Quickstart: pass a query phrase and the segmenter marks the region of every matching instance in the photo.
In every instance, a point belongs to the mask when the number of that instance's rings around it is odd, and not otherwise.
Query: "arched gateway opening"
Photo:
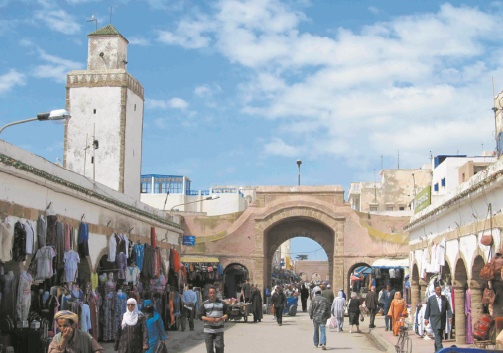
[[[311,239],[318,243],[323,249],[327,255],[328,259],[329,273],[329,277],[332,282],[333,276],[333,263],[335,242],[334,240],[335,234],[332,229],[317,220],[307,217],[296,216],[294,217],[286,218],[274,224],[264,231],[264,272],[265,282],[267,286],[272,285],[272,270],[273,258],[276,250],[283,242],[296,237],[306,237]]]

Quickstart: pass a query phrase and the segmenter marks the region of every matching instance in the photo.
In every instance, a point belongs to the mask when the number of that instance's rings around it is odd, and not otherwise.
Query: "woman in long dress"
[[[346,300],[344,299],[342,291],[339,291],[337,296],[334,300],[332,304],[331,310],[332,314],[336,321],[336,327],[338,332],[342,332],[343,330],[343,323],[344,315],[346,307]]]
[[[406,306],[405,301],[402,297],[400,292],[396,292],[393,299],[389,310],[387,314],[391,319],[391,325],[394,335],[398,336],[400,328],[403,324],[403,320],[399,320],[405,318],[404,311],[406,310]]]
[[[127,302],[127,310],[123,315],[122,321],[118,328],[116,339],[114,346],[114,350],[119,351],[119,353],[143,353],[143,351],[149,349],[149,343],[148,330],[146,324],[146,317],[138,309],[136,299],[130,298]]]
[[[359,330],[359,325],[360,305],[360,301],[357,296],[356,292],[352,292],[350,301],[348,306],[349,324],[351,325],[350,332],[351,334],[353,331],[353,325],[356,325],[356,331],[354,331],[358,333],[362,331]]]
[[[149,341],[149,349],[144,353],[153,353],[156,351],[160,341],[164,341],[166,339],[166,335],[164,329],[164,324],[160,314],[156,311],[154,306],[151,300],[145,300],[143,304],[143,311],[146,318],[146,323],[148,331]]]

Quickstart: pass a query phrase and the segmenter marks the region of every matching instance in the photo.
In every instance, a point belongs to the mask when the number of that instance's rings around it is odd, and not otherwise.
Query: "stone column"
[[[483,289],[483,285],[475,281],[471,281],[470,286],[471,307],[472,325],[480,318],[483,313],[483,305],[481,301],[483,293],[484,287]]]
[[[466,339],[465,316],[464,312],[465,298],[465,292],[464,287],[456,286],[458,287],[454,287],[455,319],[455,325],[456,329],[455,334],[456,344],[466,344]]]
[[[417,304],[421,303],[420,302],[420,289],[419,282],[412,279],[411,284],[411,303],[412,307],[411,314],[415,316]]]

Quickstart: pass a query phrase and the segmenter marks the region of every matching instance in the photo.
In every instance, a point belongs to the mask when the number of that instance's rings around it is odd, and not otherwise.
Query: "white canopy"
[[[371,267],[387,267],[391,268],[400,267],[404,268],[404,267],[408,268],[409,266],[409,258],[401,259],[380,258],[380,259],[375,260]]]

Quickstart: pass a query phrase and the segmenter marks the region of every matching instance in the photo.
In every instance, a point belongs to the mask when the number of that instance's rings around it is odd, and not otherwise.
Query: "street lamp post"
[[[170,213],[172,213],[175,207],[176,207],[189,204],[206,201],[207,200],[213,200],[221,198],[217,195],[211,195],[213,196],[209,196],[202,199],[188,202],[175,205],[170,209]]]
[[[36,118],[33,118],[17,121],[7,124],[0,128],[0,133],[5,129],[10,126],[33,121],[44,121],[51,120],[53,121],[66,119],[70,119],[71,117],[68,111],[64,109],[60,109],[56,110],[52,110],[51,112],[45,113],[39,113]]]
[[[297,159],[298,171],[298,184],[300,187],[300,169],[302,162],[300,159],[298,161]]]

